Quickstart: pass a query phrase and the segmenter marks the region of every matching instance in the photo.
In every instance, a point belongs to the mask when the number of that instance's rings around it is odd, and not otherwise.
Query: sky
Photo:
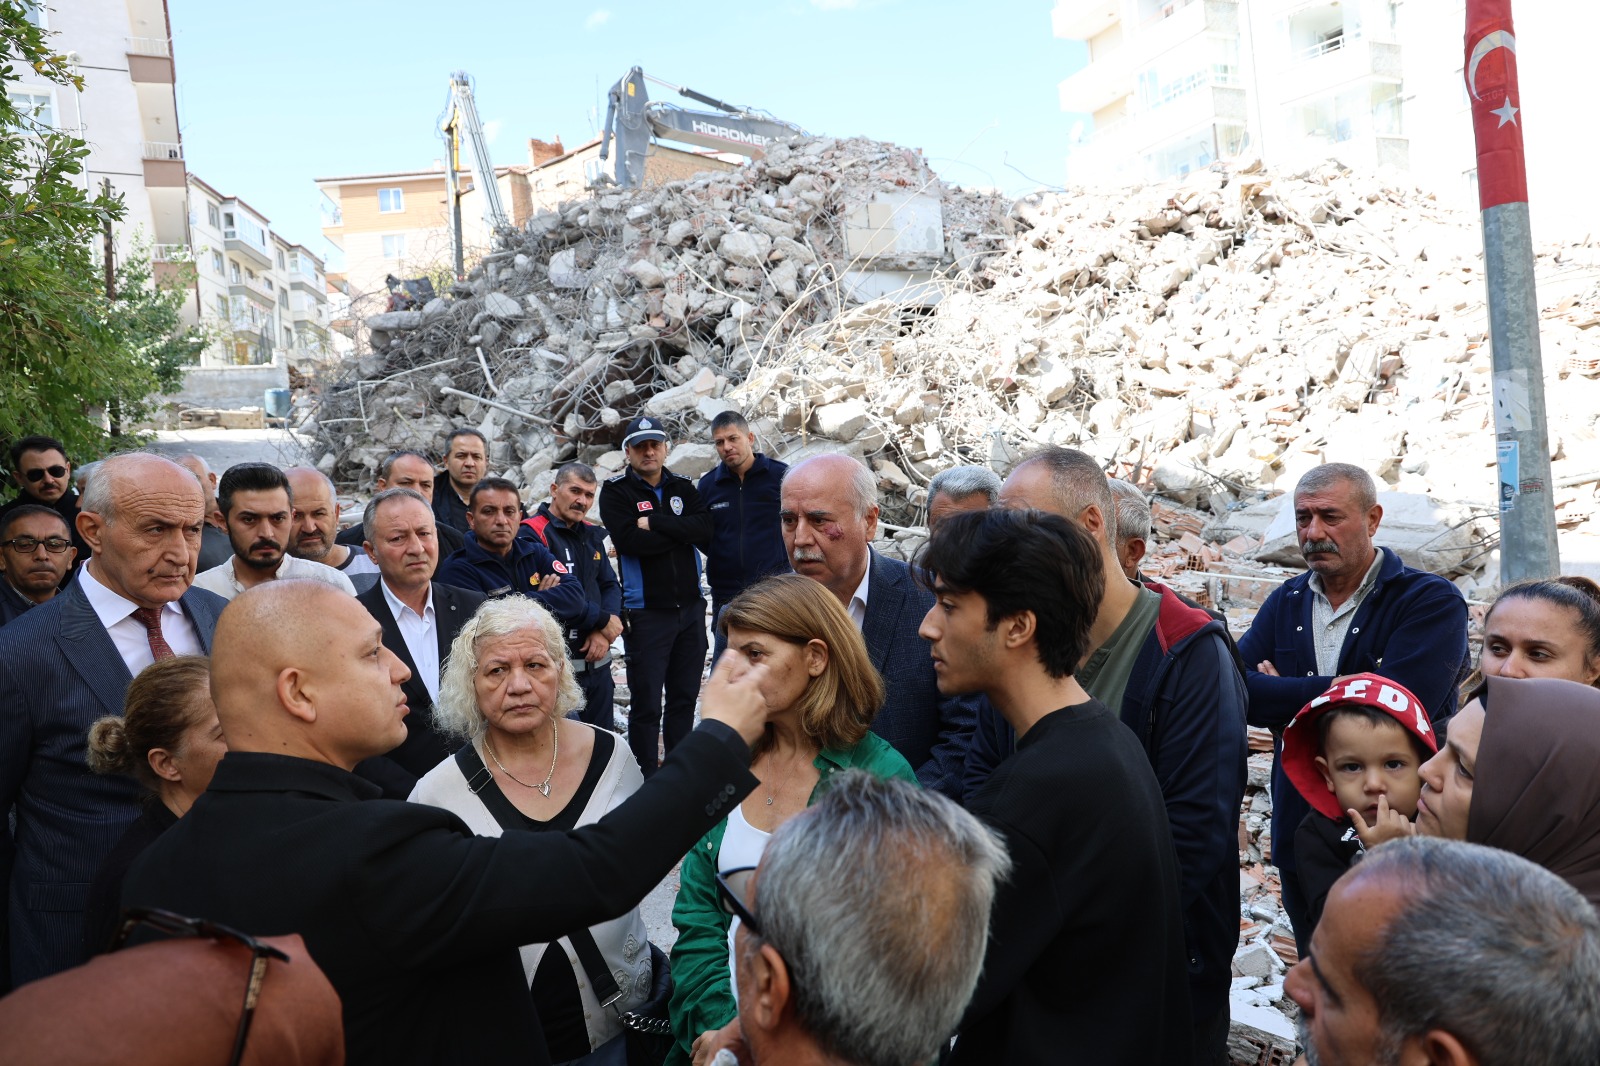
[[[269,217],[276,233],[331,256],[335,249],[321,236],[317,177],[427,168],[445,152],[437,132],[452,70],[469,72],[495,164],[526,163],[529,136],[577,147],[600,132],[607,89],[637,63],[649,75],[770,114],[823,136],[866,136],[922,150],[941,178],[956,184],[999,188],[1012,196],[1063,182],[1067,147],[1079,117],[1059,111],[1056,85],[1086,62],[1083,44],[1052,37],[1049,0],[798,0],[530,3],[483,0],[277,0],[269,5],[238,5],[209,0],[168,0],[177,77],[178,110],[188,168],[225,195],[238,196]],[[700,107],[653,83],[650,97]]]

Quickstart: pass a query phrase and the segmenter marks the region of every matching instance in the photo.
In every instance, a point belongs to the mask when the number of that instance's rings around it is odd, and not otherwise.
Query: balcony
[[[169,41],[160,38],[138,37],[127,37],[125,46],[130,80],[135,83],[171,85],[175,82],[173,63]]]
[[[1399,84],[1402,78],[1400,45],[1340,35],[1297,52],[1279,77],[1280,93],[1279,100],[1286,103],[1319,96],[1366,81]]]
[[[1053,35],[1058,38],[1087,40],[1097,35],[1118,21],[1121,16],[1121,3],[1117,0],[1058,0],[1051,13]]]
[[[160,263],[174,263],[191,262],[193,258],[191,247],[185,243],[175,243],[171,244],[157,244],[152,247],[152,261]]]
[[[148,160],[173,160],[180,161],[184,158],[181,144],[176,142],[159,142],[147,141],[142,143],[143,159]]]
[[[1098,111],[1131,94],[1134,87],[1133,74],[1127,60],[1127,49],[1123,48],[1102,59],[1094,61],[1059,84],[1060,107],[1063,111],[1091,113]]]
[[[126,41],[126,51],[128,55],[139,56],[170,58],[171,54],[170,42],[164,39],[158,38],[128,37]]]
[[[1201,129],[1218,124],[1244,125],[1248,119],[1244,90],[1224,83],[1205,71],[1169,87],[1151,109],[1138,115],[1136,130],[1137,145],[1141,151]]]
[[[264,270],[271,269],[275,262],[270,253],[263,243],[258,243],[250,233],[245,230],[234,227],[225,227],[224,232],[224,246],[226,251],[240,256],[244,260]]]
[[[1161,56],[1205,33],[1213,33],[1228,37],[1237,36],[1239,29],[1239,8],[1237,0],[1179,0],[1174,4],[1167,4],[1163,11],[1144,25],[1137,38],[1139,55],[1150,58]]]

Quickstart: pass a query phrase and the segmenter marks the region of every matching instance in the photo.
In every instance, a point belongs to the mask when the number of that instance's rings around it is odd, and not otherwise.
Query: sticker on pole
[[[1515,509],[1516,499],[1520,492],[1520,475],[1519,442],[1512,440],[1503,440],[1496,443],[1497,459],[1499,512],[1505,513]]]

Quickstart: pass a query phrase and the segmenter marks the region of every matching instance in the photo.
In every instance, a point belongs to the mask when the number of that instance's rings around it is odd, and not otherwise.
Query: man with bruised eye
[[[877,554],[869,545],[876,533],[879,510],[876,478],[863,463],[846,454],[826,454],[810,457],[791,467],[782,481],[779,517],[789,562],[795,572],[820,582],[838,598],[862,633],[874,665],[885,681],[886,699],[871,727],[913,766],[921,784],[960,801],[963,768],[975,713],[973,698],[939,696],[933,661],[917,630],[933,601],[932,593],[917,583],[908,564]]]

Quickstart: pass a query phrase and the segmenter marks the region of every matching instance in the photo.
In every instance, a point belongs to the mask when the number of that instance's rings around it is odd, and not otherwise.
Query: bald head
[[[244,591],[224,610],[216,628],[212,649],[212,694],[230,750],[294,755],[350,769],[361,760],[390,751],[405,739],[403,684],[410,672],[382,643],[382,628],[353,597],[322,582],[278,579]]]

